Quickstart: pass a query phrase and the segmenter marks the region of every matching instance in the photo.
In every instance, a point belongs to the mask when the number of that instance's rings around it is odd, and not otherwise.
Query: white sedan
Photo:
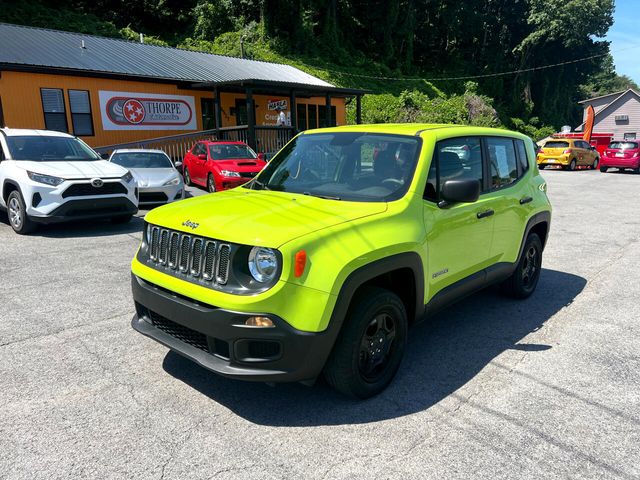
[[[128,169],[133,175],[137,183],[139,194],[139,205],[167,203],[185,198],[185,190],[182,177],[167,154],[161,150],[141,149],[118,149],[113,152],[108,160]]]

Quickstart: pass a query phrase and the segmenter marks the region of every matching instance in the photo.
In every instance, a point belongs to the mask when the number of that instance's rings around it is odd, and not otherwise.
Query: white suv
[[[1,128],[0,135],[0,208],[7,211],[10,225],[19,235],[33,231],[38,223],[50,223],[70,220],[96,218],[111,218],[117,222],[128,222],[138,209],[137,187],[132,175],[127,169],[104,160],[83,141],[69,134],[51,131]]]

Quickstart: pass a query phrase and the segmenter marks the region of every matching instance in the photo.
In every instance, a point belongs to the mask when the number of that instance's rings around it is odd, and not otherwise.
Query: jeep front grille
[[[189,234],[155,226],[149,226],[150,230],[148,237],[149,259],[155,267],[177,276],[183,276],[224,285],[228,282],[231,246],[213,240],[195,236]]]

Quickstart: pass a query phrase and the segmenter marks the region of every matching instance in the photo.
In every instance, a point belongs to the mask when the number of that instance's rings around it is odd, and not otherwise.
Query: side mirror
[[[464,180],[446,180],[442,186],[441,194],[444,201],[448,203],[472,203],[478,200],[480,193],[480,182],[477,180],[466,179]]]
[[[100,156],[101,159],[108,160],[110,156],[109,153],[103,152],[105,153],[101,153]]]
[[[197,158],[201,160],[207,160],[207,155],[205,154],[198,154]]]
[[[181,169],[183,164],[182,161],[175,161],[174,164],[175,168],[179,170]]]
[[[258,153],[257,156],[258,159],[262,161],[266,161],[266,155],[263,153]]]

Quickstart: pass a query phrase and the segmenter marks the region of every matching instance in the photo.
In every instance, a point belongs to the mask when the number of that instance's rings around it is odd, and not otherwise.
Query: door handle
[[[522,205],[527,204],[525,203],[530,203],[533,199],[532,197],[528,196],[520,199],[519,203]]]
[[[482,212],[478,212],[477,214],[477,218],[480,219],[491,216],[495,213],[494,210],[490,209]]]

